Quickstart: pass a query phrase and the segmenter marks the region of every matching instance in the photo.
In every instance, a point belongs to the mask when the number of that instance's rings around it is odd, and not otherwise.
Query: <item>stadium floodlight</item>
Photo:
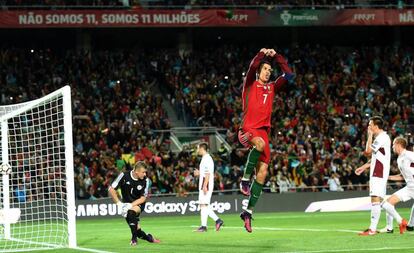
[[[74,184],[72,132],[71,97],[70,87],[66,86],[56,91],[36,100],[18,104],[4,106],[0,106],[0,166],[1,170],[0,191],[0,252],[32,251],[33,250],[59,248],[65,247],[76,248],[76,240]]]

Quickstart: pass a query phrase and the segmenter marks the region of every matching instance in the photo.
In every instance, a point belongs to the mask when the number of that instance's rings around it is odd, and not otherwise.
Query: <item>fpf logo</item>
[[[280,14],[280,18],[282,19],[283,23],[283,25],[289,25],[289,21],[291,20],[292,16],[287,10],[284,10],[282,14]]]

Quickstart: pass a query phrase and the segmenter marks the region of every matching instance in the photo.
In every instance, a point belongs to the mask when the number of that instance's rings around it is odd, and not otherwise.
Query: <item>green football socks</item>
[[[242,180],[250,180],[250,178],[254,168],[256,167],[258,160],[261,154],[256,148],[257,147],[253,147],[250,151],[248,157],[245,168],[243,178]]]
[[[251,194],[249,200],[247,209],[252,210],[255,206],[262,192],[263,186],[263,185],[259,183],[255,180],[252,185],[251,188]]]

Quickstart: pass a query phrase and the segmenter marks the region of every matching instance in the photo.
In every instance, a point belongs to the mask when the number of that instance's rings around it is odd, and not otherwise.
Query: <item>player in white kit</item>
[[[391,215],[396,219],[399,225],[400,234],[403,234],[407,228],[408,224],[406,220],[401,217],[395,209],[396,204],[401,201],[405,202],[411,199],[414,199],[414,152],[406,150],[407,144],[407,140],[402,137],[398,137],[394,139],[393,146],[393,150],[398,156],[397,163],[399,169],[401,173],[399,175],[391,176],[388,179],[397,181],[403,179],[405,180],[406,186],[395,193],[385,201],[382,203],[382,207]],[[410,220],[410,226],[414,222],[412,218]]]
[[[219,231],[222,225],[223,225],[223,221],[218,217],[212,209],[210,205],[211,198],[214,187],[214,162],[211,156],[208,152],[208,143],[203,142],[198,145],[197,150],[197,155],[202,156],[201,162],[200,163],[199,170],[195,170],[194,173],[195,176],[199,176],[199,200],[201,220],[201,225],[195,232],[207,232],[207,220],[209,216],[215,221],[215,225],[216,231]]]
[[[407,231],[413,232],[414,230],[414,203],[411,209],[410,218],[410,219],[407,226]],[[412,151],[414,151],[414,146],[413,149]]]
[[[371,199],[371,220],[370,227],[364,231],[359,233],[359,235],[364,236],[374,235],[378,233],[377,227],[381,213],[381,204],[386,194],[386,185],[390,170],[391,150],[391,141],[389,136],[383,129],[384,122],[381,117],[375,116],[369,119],[368,133],[365,154],[371,154],[371,161],[356,169],[355,172],[358,175],[370,167],[370,180],[369,187]],[[392,232],[392,216],[387,216],[387,227],[390,227]]]

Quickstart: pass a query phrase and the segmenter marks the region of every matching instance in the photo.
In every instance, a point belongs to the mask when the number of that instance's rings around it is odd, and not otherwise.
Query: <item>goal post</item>
[[[10,208],[10,196],[9,187],[10,189],[9,182],[9,175],[7,174],[3,174],[2,177],[2,201],[4,211],[5,211],[6,214]],[[1,121],[0,125],[1,129],[1,147],[2,147],[7,147],[7,134],[8,128],[7,121]],[[6,222],[3,222],[4,226],[4,238],[8,240],[10,239],[10,223]],[[10,162],[8,160],[8,149],[6,148],[5,149],[1,148],[2,159],[2,163],[8,164],[6,163]],[[7,221],[6,217],[4,217],[4,221]],[[1,203],[0,206],[1,208]]]
[[[10,173],[2,173],[0,184],[0,252],[28,251],[61,248],[65,247],[76,248],[76,223],[72,128],[71,97],[71,91],[69,85],[36,100],[19,104],[0,106],[0,133],[1,137],[0,148],[0,168],[7,168],[6,163],[12,168]]]

